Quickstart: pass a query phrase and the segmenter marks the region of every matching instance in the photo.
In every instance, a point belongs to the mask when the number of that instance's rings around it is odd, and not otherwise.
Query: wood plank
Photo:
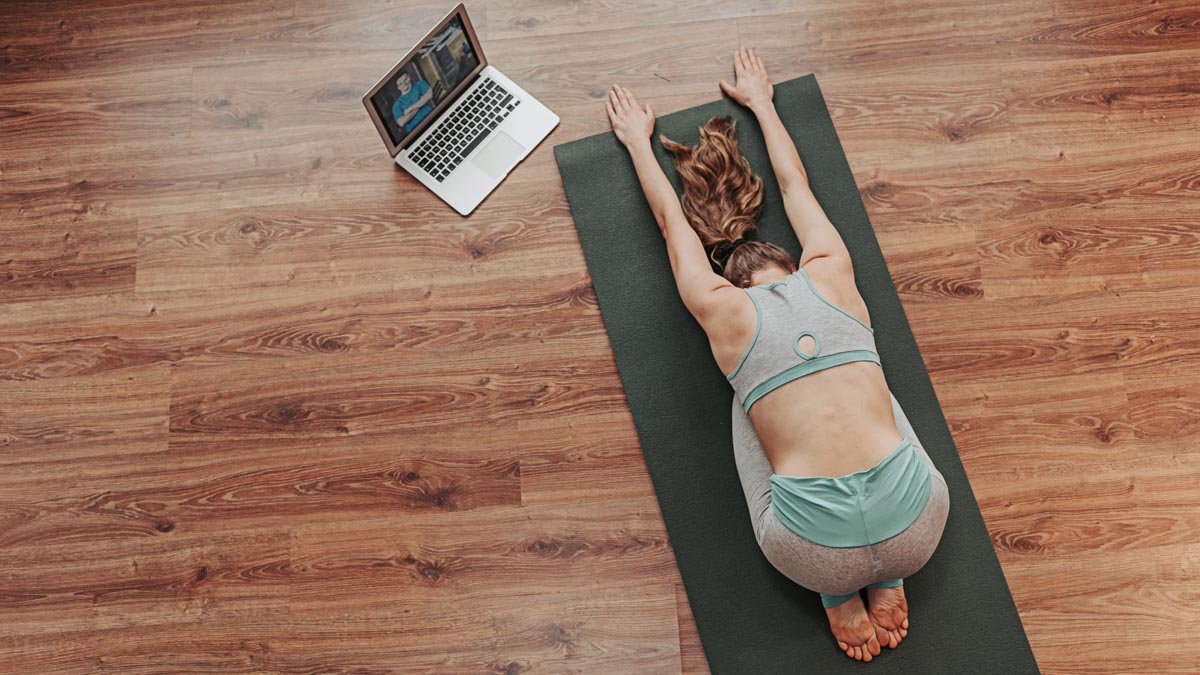
[[[517,266],[539,251],[577,249],[577,238],[569,223],[569,211],[561,196],[531,192],[516,183],[490,197],[488,208],[500,210],[505,216],[465,222],[456,215],[448,218],[445,205],[430,194],[421,206],[399,209],[392,203],[404,194],[393,194],[390,201],[367,207],[356,200],[339,198],[299,209],[292,203],[179,214],[155,219],[139,231],[138,291],[174,290],[188,288],[203,278],[207,289],[215,285],[259,287],[266,284],[316,280],[321,281],[355,274],[394,275],[427,278],[432,270],[454,276],[488,261]],[[576,271],[583,255],[557,254]],[[392,168],[383,166],[391,180]]]
[[[695,2],[680,0],[617,0],[595,5],[582,5],[555,2],[551,0],[519,0],[511,2],[497,2],[490,0],[487,4],[489,22],[488,39],[531,37],[582,33],[599,30],[632,29],[648,26],[657,26],[664,31],[678,30],[677,24],[689,22],[698,18],[728,20],[743,16],[776,14],[783,6],[772,0],[756,0],[748,2],[731,3],[714,0]]]
[[[150,365],[83,378],[4,383],[0,390],[0,417],[4,452],[0,459],[7,472],[23,480],[38,477],[39,472],[61,479],[62,466],[49,470],[41,468],[58,461],[113,460],[122,457],[135,457],[144,462],[147,457],[166,450],[169,384],[165,365]]]
[[[532,670],[579,673],[619,671],[633,673],[677,672],[680,667],[673,584],[624,589],[461,598],[435,605],[391,604],[366,611],[359,599],[337,611],[321,606],[310,610],[302,600],[290,604],[291,619],[287,631],[272,642],[270,670],[306,670],[384,666],[406,672],[518,672]]]
[[[532,341],[591,350],[608,348],[593,291],[577,270],[552,275],[550,269],[522,272],[502,263],[488,267],[471,280],[445,269],[442,281],[406,276],[372,281],[268,284],[261,282],[251,292],[241,291],[239,303],[231,303],[228,289],[187,290],[107,297],[102,300],[10,305],[0,329],[0,380],[52,378],[99,373],[144,364],[217,365],[230,359],[252,361],[265,357],[360,355],[434,351],[449,359],[484,348],[499,358],[522,359]],[[514,285],[527,294],[518,302],[512,301]]]
[[[595,591],[644,586],[671,572],[675,562],[654,498],[641,497],[630,500],[608,500],[576,505],[529,506],[497,509],[488,513],[490,527],[478,528],[480,514],[467,512],[430,514],[393,515],[384,519],[337,521],[294,528],[291,564],[297,572],[290,585],[290,602],[308,612],[324,607],[339,608],[356,601],[358,612],[418,605],[432,606],[479,596],[558,593],[589,589]],[[364,605],[360,600],[368,588],[373,599]]]
[[[594,31],[586,35],[591,44],[604,44],[604,49],[577,49],[581,36],[573,34],[543,34],[518,38],[489,40],[488,59],[500,66],[504,73],[552,109],[572,104],[602,105],[606,90],[616,81],[636,91],[653,91],[655,96],[675,95],[698,92],[712,93],[714,83],[728,74],[737,42],[727,20],[695,20],[672,28],[689,37],[669,50],[661,49],[662,28],[655,26]],[[546,64],[540,56],[555,54],[553,66]]]
[[[136,271],[137,223],[135,219],[106,219],[97,221],[61,218],[43,227],[32,227],[15,213],[12,221],[0,221],[0,235],[4,248],[0,250],[0,304],[72,297],[87,297],[112,293],[131,292],[134,288]]]
[[[531,420],[517,420],[516,429],[521,460],[522,504],[569,504],[602,499],[620,499],[654,493],[640,446],[636,441],[632,418],[627,408],[609,412],[583,415],[545,417]]]
[[[135,162],[149,155],[163,155],[187,150],[189,138],[188,118],[192,104],[192,67],[163,68],[143,74],[101,71],[88,76],[73,78],[68,88],[61,82],[43,79],[0,84],[0,149],[0,174],[10,178],[20,173],[44,173],[55,169],[92,164],[99,158]],[[28,152],[33,148],[52,148],[52,152]]]
[[[1194,671],[1193,649],[1171,634],[1171,627],[1197,621],[1197,593],[1193,583],[1200,550],[1194,543],[1148,550],[1104,551],[1052,557],[1027,556],[1020,565],[1006,565],[1006,572],[1042,670],[1049,672],[1107,673],[1116,672],[1149,672],[1144,659],[1149,658],[1164,672],[1183,673]],[[1098,627],[1111,620],[1116,606],[1122,630],[1110,632]],[[1070,623],[1081,628],[1068,633],[1048,627]]]
[[[384,73],[406,47],[416,42],[447,10],[444,3],[427,0],[407,0],[401,8],[387,0],[366,0],[347,7],[331,8],[325,3],[306,0],[270,0],[248,4],[230,0],[196,0],[183,11],[148,1],[104,0],[83,5],[57,4],[47,6],[37,2],[5,2],[2,55],[9,81],[64,79],[110,70],[142,72],[162,67],[208,63],[236,63],[241,61],[318,52],[380,51],[374,62]],[[480,0],[467,0],[472,21],[487,31],[487,9]]]
[[[173,371],[169,430],[184,443],[189,438],[255,439],[283,435],[305,438],[408,433],[476,424],[516,421],[535,408],[541,415],[570,415],[604,410],[625,398],[610,364],[583,363],[571,356],[522,363],[481,354],[449,360],[437,355],[411,355],[398,361],[378,356],[292,359],[280,363],[250,362],[241,366],[179,367]],[[435,380],[441,384],[434,389],[425,383]]]
[[[1142,369],[1188,367],[1198,356],[1195,328],[1200,325],[1200,309],[1195,294],[1175,285],[1172,292],[1152,285],[1133,289],[1074,290],[1055,296],[1040,292],[1037,296],[999,299],[969,298],[942,302],[910,293],[905,300],[914,331],[925,354],[926,363],[940,383],[979,382],[978,371],[988,371],[990,381],[1038,379],[1051,367],[1055,374],[1108,374],[1117,372],[1134,374]],[[996,316],[1007,320],[1001,332],[997,333]]]

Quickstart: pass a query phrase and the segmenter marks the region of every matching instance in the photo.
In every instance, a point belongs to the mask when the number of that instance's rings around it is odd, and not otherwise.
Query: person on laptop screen
[[[392,82],[398,95],[389,105],[384,99],[376,103],[380,117],[386,119],[393,142],[398,142],[421,126],[445,98],[479,63],[478,56],[468,40],[461,21],[453,20],[416,50],[395,75]]]
[[[433,110],[433,96],[431,86],[422,79],[413,84],[411,75],[406,71],[402,71],[395,82],[400,95],[393,104],[392,115],[398,125],[403,128],[404,133],[409,133],[420,124],[423,119]]]

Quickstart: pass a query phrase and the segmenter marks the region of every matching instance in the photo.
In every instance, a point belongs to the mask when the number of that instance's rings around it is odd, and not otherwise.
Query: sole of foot
[[[840,647],[849,657],[859,661],[870,662],[881,650],[876,631],[860,595],[855,595],[851,600],[826,610],[831,629]]]
[[[880,644],[895,649],[907,635],[910,623],[908,617],[908,609],[903,586],[888,588],[867,589],[870,620],[874,626],[876,638]]]

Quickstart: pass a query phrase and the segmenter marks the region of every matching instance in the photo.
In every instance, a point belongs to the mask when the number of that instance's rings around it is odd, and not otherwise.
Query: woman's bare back
[[[852,362],[810,374],[781,386],[761,398],[751,408],[749,416],[775,472],[782,475],[807,476],[841,476],[872,467],[902,441],[893,415],[889,390],[880,365],[869,362]],[[754,338],[758,317],[753,303],[745,291],[729,293],[722,305],[726,320],[712,322],[725,328],[710,331],[709,336],[714,355],[723,372],[732,372]],[[815,269],[808,273],[825,296],[833,298],[865,323],[869,318],[856,288],[846,288],[845,280],[828,278]]]

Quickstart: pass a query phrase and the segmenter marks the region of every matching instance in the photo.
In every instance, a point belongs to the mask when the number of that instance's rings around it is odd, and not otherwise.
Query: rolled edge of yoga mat
[[[998,560],[815,78],[811,75],[775,84],[775,105],[808,170],[811,188],[850,249],[859,288],[869,309],[888,383],[950,488],[951,511],[941,543],[927,566],[905,581],[912,630],[897,650],[885,650],[868,666],[851,661],[836,646],[817,595],[795,585],[769,565],[756,544],[732,456],[729,413],[733,392],[711,357],[705,335],[683,306],[673,282],[665,247],[625,149],[610,131],[555,147],[555,155],[629,405],[709,665],[714,673],[838,672],[867,667],[874,673],[1034,673],[1039,672]],[[741,150],[764,183],[764,206],[756,237],[779,244],[797,258],[801,250],[785,214],[757,121],[749,111],[725,99],[658,117],[653,144],[657,158],[678,190],[673,164],[656,139],[659,133],[679,142],[696,143],[697,128],[713,115],[730,115],[736,120]]]

